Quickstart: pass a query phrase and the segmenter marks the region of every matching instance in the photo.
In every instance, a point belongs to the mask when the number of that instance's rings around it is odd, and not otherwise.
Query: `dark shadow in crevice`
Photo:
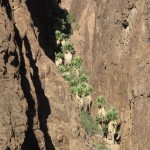
[[[25,62],[22,50],[22,39],[21,39],[18,31],[16,27],[14,27],[15,33],[15,38],[14,36],[15,43],[18,47],[19,51],[20,60],[19,73],[21,77],[21,87],[28,104],[28,109],[26,113],[28,120],[27,124],[28,124],[27,130],[25,134],[25,139],[21,149],[24,150],[40,150],[37,140],[33,131],[33,120],[35,116],[35,103],[33,98],[30,92],[30,84],[26,76],[26,73]]]
[[[6,150],[12,150],[7,146]]]
[[[4,7],[5,7],[7,15],[10,21],[12,18],[12,13],[11,8],[9,2],[9,0],[2,0],[1,6]]]
[[[19,64],[18,56],[16,50],[15,52],[11,52],[9,53],[9,57],[14,56],[14,58],[10,63],[12,66],[17,67]]]
[[[31,75],[31,78],[35,88],[35,92],[37,97],[38,105],[38,117],[40,124],[40,130],[43,132],[45,141],[46,149],[47,150],[55,150],[54,146],[48,133],[47,122],[48,117],[51,113],[51,111],[48,98],[46,97],[43,89],[41,83],[40,79],[39,74],[38,68],[35,63],[37,63],[33,60],[30,44],[28,40],[27,36],[25,36],[24,41],[24,43],[26,51],[26,55],[30,63],[30,66],[33,70],[33,75]]]
[[[61,1],[59,0],[42,0],[44,1],[38,0],[31,0],[33,1],[27,0],[26,3],[29,10],[31,14],[31,17],[33,21],[34,27],[35,25],[38,29],[39,33],[38,40],[40,45],[44,51],[47,56],[53,61],[55,61],[55,57],[54,53],[56,52],[56,53],[60,51],[60,46],[57,46],[56,41],[55,31],[60,29],[61,24],[61,20],[66,18],[68,14],[67,10],[63,9],[60,8],[59,3],[61,3]],[[71,26],[70,24],[66,24],[66,28],[63,32],[67,34],[71,32]]]
[[[116,129],[116,133],[114,135],[114,139],[117,144],[120,144],[121,142],[121,132],[120,134],[121,129],[121,125],[122,123],[121,122],[117,124]]]
[[[125,29],[127,29],[128,25],[129,27],[129,22],[128,24],[127,20],[125,20],[122,22],[122,27]]]

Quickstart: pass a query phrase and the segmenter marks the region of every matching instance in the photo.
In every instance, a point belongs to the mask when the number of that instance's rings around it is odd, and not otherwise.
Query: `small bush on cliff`
[[[84,90],[83,96],[88,96],[89,95],[94,91],[92,86],[90,85],[86,85],[85,89]]]
[[[71,87],[71,91],[73,95],[78,95],[80,97],[84,97],[90,95],[93,91],[93,90],[92,86],[89,85],[85,83],[79,82],[75,80],[72,84],[74,84],[76,85]],[[71,80],[70,84],[72,82]]]
[[[66,69],[64,65],[60,65],[61,66],[58,66],[59,71],[62,75],[66,70]]]
[[[87,83],[88,81],[88,76],[84,73],[80,75],[79,78],[79,82],[82,82]]]
[[[75,49],[74,51],[74,47],[72,43],[68,42],[65,42],[67,43],[62,46],[62,50],[63,52],[67,52],[74,53]]]
[[[87,133],[91,135],[92,134],[96,134],[100,132],[100,130],[97,123],[92,117],[93,116],[91,116],[86,112],[82,111],[80,114],[80,121],[82,126],[87,132]]]
[[[55,53],[55,55],[56,59],[60,58],[63,59],[63,57],[64,57],[62,52],[57,52],[59,53]]]
[[[99,107],[101,107],[105,105],[106,103],[106,98],[103,96],[99,96],[96,101],[96,105]]]
[[[102,144],[98,144],[97,150],[112,150],[106,146],[107,145]]]
[[[56,40],[59,40],[60,41],[66,38],[68,36],[66,34],[61,32],[62,31],[56,30],[55,32]]]
[[[71,14],[68,14],[66,17],[66,22],[71,25],[74,21],[75,23],[75,16]]]
[[[76,57],[72,59],[71,64],[72,68],[79,69],[82,67],[82,61],[80,57]]]
[[[104,119],[106,122],[115,121],[113,120],[118,120],[119,118],[119,116],[115,108],[113,107],[111,107],[106,114]]]

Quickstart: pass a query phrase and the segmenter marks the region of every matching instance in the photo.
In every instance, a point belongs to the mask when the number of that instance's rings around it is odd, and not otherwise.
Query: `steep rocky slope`
[[[2,0],[0,3],[0,66],[0,113],[0,150],[20,150],[18,149],[26,150],[32,150],[45,149],[49,150],[56,149],[70,149],[71,145],[71,139],[77,138],[75,133],[78,129],[78,121],[76,107],[73,103],[68,86],[57,70],[54,63],[50,60],[55,58],[53,56],[54,51],[52,47],[55,43],[54,35],[50,32],[48,26],[51,29],[50,23],[52,22],[51,18],[46,17],[48,13],[53,16],[51,7],[55,8],[55,11],[61,10],[54,1],[24,1]],[[47,44],[45,40],[54,41]],[[31,19],[35,16],[34,20]],[[50,37],[47,37],[48,33]],[[49,9],[51,12],[48,12]]]
[[[139,0],[127,0],[123,1],[115,0],[110,1],[104,0],[100,1],[96,0],[95,1],[89,0],[84,1],[76,0],[72,0],[71,2],[70,11],[76,16],[76,20],[80,27],[79,31],[75,32],[72,39],[79,53],[83,57],[85,68],[89,73],[92,85],[94,86],[98,93],[106,96],[108,100],[116,106],[120,111],[123,124],[123,131],[122,136],[121,149],[126,150],[139,150],[141,149],[148,150],[150,145],[150,121],[150,81],[150,53],[149,20],[150,22],[149,9],[150,4],[148,0],[141,1]]]
[[[55,32],[54,28],[55,28],[57,17],[64,17],[68,14],[67,10],[60,8],[60,7],[55,0],[44,0],[46,1],[35,0],[31,1],[27,0],[18,1],[8,0],[1,0],[0,3],[0,68],[0,135],[0,150],[68,150],[72,149],[77,150],[88,150],[95,149],[100,140],[98,137],[89,137],[81,127],[79,121],[79,107],[73,100],[71,95],[69,86],[59,73],[53,61],[55,60],[54,52],[57,51]]]
[[[53,62],[55,58],[54,53],[56,50],[56,40],[53,28],[55,20],[59,15],[66,15],[67,11],[63,8],[70,10],[76,17],[76,21],[80,26],[79,30],[74,32],[72,39],[78,52],[82,57],[84,61],[84,68],[89,73],[91,82],[98,94],[105,95],[109,101],[119,109],[123,123],[123,129],[121,145],[121,150],[148,150],[150,146],[150,121],[150,103],[150,79],[149,75],[150,71],[150,62],[149,11],[149,0],[128,0],[123,1],[115,0],[110,1],[104,0],[100,1],[84,0],[86,1],[74,0],[62,0],[61,9],[55,0],[47,0],[43,1],[37,0],[20,0],[0,0],[0,95],[0,149],[3,150],[46,150],[68,150],[91,150],[97,149],[92,145],[102,141],[98,136],[90,139],[80,127],[78,109],[77,105],[73,102],[68,85],[61,76]]]

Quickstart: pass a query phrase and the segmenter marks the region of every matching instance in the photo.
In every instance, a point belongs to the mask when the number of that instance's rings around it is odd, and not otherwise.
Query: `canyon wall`
[[[74,32],[72,39],[78,52],[83,59],[85,69],[90,76],[91,83],[99,95],[104,95],[110,103],[116,106],[119,110],[122,121],[122,131],[121,150],[139,150],[141,149],[148,150],[150,146],[150,121],[150,75],[150,27],[150,1],[146,0],[141,1],[139,0],[123,0],[125,1],[115,0],[110,1],[108,0],[87,0],[83,1],[77,0],[72,0],[70,8],[71,13],[76,16],[76,21],[79,25],[79,30]]]
[[[78,54],[80,54],[83,59],[85,69],[90,76],[90,81],[98,94],[106,96],[110,103],[116,106],[120,113],[122,121],[122,133],[121,150],[139,150],[141,149],[148,150],[150,146],[150,121],[150,76],[150,36],[149,32],[150,18],[149,10],[150,2],[147,0],[128,0],[123,1],[115,0],[110,1],[106,0],[98,1],[87,0],[83,1],[77,0],[62,0],[62,8],[58,6],[55,0],[47,0],[43,1],[37,0],[14,0],[0,0],[0,96],[0,149],[5,150],[46,150],[69,150],[83,150],[95,150],[93,143],[96,139],[90,142],[84,130],[80,127],[79,122],[78,106],[73,101],[68,84],[64,80],[59,73],[53,61],[55,60],[54,53],[57,50],[55,34],[53,29],[55,20],[59,15],[66,15],[67,11],[63,7],[68,9],[76,16],[76,21],[79,25],[79,30],[74,32],[71,38],[74,44]],[[100,142],[101,138],[96,140]]]
[[[66,16],[68,13],[66,9],[62,9],[55,0],[31,0],[0,0],[0,76],[0,150],[86,150],[95,150],[97,145],[102,140],[96,137],[90,139],[86,132],[81,127],[79,120],[79,107],[72,97],[68,83],[63,79],[54,62],[55,58],[54,52],[58,49],[56,44],[55,29],[57,25],[57,20]]]
[[[52,16],[54,19],[54,11],[62,11],[55,1],[39,1],[1,0],[0,3],[0,73],[0,150],[37,150],[70,149],[71,145],[71,140],[78,138],[78,118],[77,119],[78,113],[76,105],[73,103],[68,84],[64,80],[59,73],[55,65],[51,60],[53,60],[54,52],[53,48],[55,44],[54,34],[50,32],[52,25]],[[46,16],[49,12],[51,16]]]

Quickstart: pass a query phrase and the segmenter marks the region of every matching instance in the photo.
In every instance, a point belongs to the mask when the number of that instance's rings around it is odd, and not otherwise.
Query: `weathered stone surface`
[[[27,108],[26,105],[26,101],[24,97],[23,92],[20,85],[20,79],[17,77],[19,76],[18,72],[19,62],[15,44],[14,43],[13,23],[9,20],[8,11],[5,6],[5,2],[4,1],[1,5],[0,10],[0,35],[1,33],[0,40],[0,59],[1,57],[0,64],[0,149],[15,149],[20,148],[23,142],[25,137],[25,133],[27,126],[27,121],[26,112]]]
[[[149,94],[150,88],[150,62],[149,23],[150,16],[149,15],[149,1],[132,0],[126,1],[128,0],[123,1],[115,0],[109,1],[105,0],[99,1],[98,0],[94,1],[89,0],[83,1],[72,1],[71,11],[77,18],[80,28],[72,37],[72,40],[78,50],[78,53],[83,57],[85,70],[88,70],[92,84],[99,95],[105,95],[110,103],[114,104],[119,109],[123,123],[123,132],[122,136],[121,149],[126,150],[144,149],[148,150],[150,145],[149,139],[150,131],[150,124],[149,120],[150,112],[148,111],[150,98]]]
[[[54,52],[51,48],[50,44],[47,45],[45,40],[50,33],[47,25],[49,25],[47,18],[41,18],[46,14],[50,7],[60,7],[53,1],[43,1],[42,4],[35,1],[30,2],[24,0],[22,1],[4,0],[0,2],[0,74],[0,145],[0,149],[3,150],[9,149],[14,150],[48,150],[59,149],[65,150],[70,149],[70,141],[73,136],[72,131],[76,127],[78,131],[78,124],[71,124],[78,122],[78,110],[74,111],[74,107],[69,87],[58,71],[55,65],[51,60],[51,57]],[[35,8],[40,11],[40,15],[36,14],[35,17]],[[46,4],[52,4],[52,6],[45,8]],[[71,118],[73,111],[75,116]],[[79,138],[75,135],[75,139]],[[34,19],[30,18],[34,16]]]
[[[66,12],[57,5],[55,0],[36,1],[22,0],[1,0],[0,3],[0,94],[0,149],[23,150],[40,150],[50,150],[54,149],[59,150],[87,150],[96,149],[97,144],[103,141],[98,137],[89,137],[83,129],[81,129],[79,122],[79,112],[77,104],[72,99],[68,85],[62,78],[53,62],[56,45],[55,35],[51,30],[54,26],[55,19],[58,15],[58,11],[62,13]],[[150,126],[149,119],[150,113],[149,109],[150,95],[150,69],[149,65],[150,63],[149,18],[149,1],[143,0],[144,1],[136,0],[124,1],[114,0],[110,1],[104,0],[100,1],[96,0],[95,1],[89,0],[84,1],[76,0],[67,0],[62,2],[61,6],[73,12],[80,27],[78,32],[76,30],[71,38],[75,45],[76,49],[83,59],[85,68],[89,74],[91,82],[98,94],[106,96],[109,101],[119,109],[123,123],[123,132],[122,136],[121,149],[126,150],[130,150],[141,149],[148,150],[150,146],[149,143]]]

